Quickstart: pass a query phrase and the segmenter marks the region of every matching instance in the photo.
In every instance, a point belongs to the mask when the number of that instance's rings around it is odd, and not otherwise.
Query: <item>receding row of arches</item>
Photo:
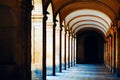
[[[77,64],[104,64],[110,71],[120,77],[120,48],[119,50],[120,45],[119,12],[119,5],[120,5],[118,0],[108,2],[101,0],[78,0],[74,1],[68,0],[61,1],[57,0],[24,0],[16,1],[11,3],[7,0],[2,1],[4,2],[0,1],[0,31],[1,35],[0,40],[0,74],[0,78],[6,80],[10,79],[15,80],[25,80],[38,79],[46,80],[46,76],[52,75],[56,75],[56,72],[60,72],[76,65]]]
[[[114,47],[112,46],[107,46],[106,48],[106,42],[109,43],[107,40],[107,36],[114,34],[112,30],[114,21],[105,13],[98,10],[90,9],[82,9],[74,11],[67,15],[63,21],[60,19],[64,19],[59,15],[59,13],[55,19],[53,14],[54,12],[53,6],[52,8],[53,2],[51,5],[51,2],[48,6],[47,10],[45,11],[49,12],[46,14],[48,18],[46,21],[46,26],[45,24],[46,29],[46,33],[43,32],[43,34],[46,34],[46,68],[46,75],[55,75],[56,72],[61,72],[63,68],[64,69],[68,68],[74,64],[80,64],[86,63],[86,64],[90,63],[95,64],[105,64],[109,69],[114,71],[116,65],[115,65],[117,57],[115,57],[116,52],[114,54],[112,49],[110,54],[112,54],[112,55],[108,57],[112,59],[108,59],[112,61],[109,62],[106,58],[110,50],[107,50],[107,48],[110,49]],[[116,41],[114,41],[114,46],[118,46],[116,45]],[[109,44],[112,44],[113,46],[113,41]],[[40,60],[42,61],[38,63],[42,63],[44,61]],[[114,65],[115,66],[113,68],[112,65]],[[44,38],[43,35],[42,38]],[[38,60],[40,58],[39,56]],[[43,64],[40,65],[43,66]],[[42,40],[41,43],[43,42]],[[42,43],[41,46],[43,45]],[[54,42],[55,40],[55,44]]]

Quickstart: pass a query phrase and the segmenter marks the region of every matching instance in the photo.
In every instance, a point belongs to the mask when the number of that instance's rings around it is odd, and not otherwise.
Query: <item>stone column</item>
[[[56,72],[59,72],[60,70],[60,66],[59,68],[60,64],[59,58],[60,56],[59,57],[60,49],[60,28],[59,24],[57,24],[55,32],[56,31],[55,35],[56,33],[56,35],[55,39],[56,37],[56,42],[55,40],[56,44],[55,49],[56,47],[55,52],[55,54],[56,58],[55,56],[56,62],[55,60],[56,66]]]
[[[106,50],[105,55],[105,64],[107,68],[108,62],[108,56],[107,58],[108,54],[108,42],[106,38],[105,48],[106,48],[105,52]]]
[[[117,62],[117,70],[116,73],[117,71],[117,76],[119,76],[120,78],[120,28],[118,28],[117,33],[117,56],[116,54]]]
[[[105,56],[106,64],[105,62],[107,69],[108,67],[108,39],[106,39],[106,58]]]
[[[59,57],[60,64],[60,72],[62,72],[62,27],[61,25],[60,34],[60,54],[59,52],[60,56],[59,54],[60,58]]]
[[[75,66],[75,35],[73,35],[72,38],[72,66]]]
[[[21,29],[22,33],[21,31],[22,35],[22,48],[23,54],[22,52],[22,57],[23,61],[22,59],[23,63],[22,61],[23,66],[21,67],[23,67],[23,71],[22,78],[21,80],[31,80],[31,12],[33,7],[31,2],[33,2],[31,0],[27,1],[29,0],[24,0],[22,3],[21,8],[22,8],[21,12],[23,13],[21,13],[22,17],[21,15],[22,20],[20,21],[22,21],[21,25],[22,23],[21,27],[23,27]]]
[[[73,48],[74,52],[73,50],[74,59],[73,57],[74,61],[73,59],[74,63],[74,67],[75,65],[75,50],[76,52],[75,47],[75,36],[74,36],[73,40],[74,48],[73,46],[74,50]]]
[[[104,63],[106,66],[106,41],[104,41]]]
[[[66,68],[68,68],[68,38],[69,36],[68,31],[66,31]]]
[[[43,60],[42,66],[43,70],[42,68],[43,72],[42,70],[42,76],[43,80],[46,80],[46,22],[48,17],[47,16],[47,11],[44,12],[43,23],[43,58],[42,62]]]
[[[112,35],[111,33],[109,37],[110,47],[109,45],[110,49],[110,70],[112,73],[112,65],[113,55],[112,57],[113,53],[112,50],[113,52],[112,48],[113,46],[112,42],[113,44],[112,39]]]
[[[114,34],[113,32],[111,39],[111,51],[112,55],[110,56],[112,56],[112,60],[111,65],[112,63],[111,68],[112,68],[111,72],[114,73]]]
[[[73,67],[73,35],[71,33],[71,67]]]
[[[64,60],[65,56],[64,58],[65,47],[65,43],[64,45],[65,41],[65,37],[64,39],[65,31],[65,27],[62,27],[62,69],[64,69],[64,64],[65,64]]]
[[[110,39],[109,37],[110,45],[110,71],[112,71],[112,37],[110,33]]]
[[[65,49],[64,52],[64,59],[65,65],[64,66],[64,70],[66,70],[66,32],[65,30],[64,39],[65,39],[64,44]]]
[[[116,41],[116,32],[114,32],[114,72],[112,73],[116,73],[116,51],[117,53],[116,44],[117,44]]]
[[[110,61],[111,63],[110,59],[111,61],[110,56],[111,58],[110,51],[110,38],[108,36],[108,68],[110,71]]]
[[[68,68],[70,68],[70,34],[69,32],[68,41]]]
[[[56,66],[55,61],[55,42],[56,44],[55,36],[55,32],[56,22],[54,22],[53,29],[53,75],[55,75],[55,66],[56,68],[55,64]]]
[[[76,34],[74,40],[75,38],[75,52],[74,53],[75,57],[74,55],[75,59],[74,61],[76,65],[76,55],[77,51],[76,53],[77,49],[77,43]]]
[[[108,69],[110,69],[110,41],[108,37]]]

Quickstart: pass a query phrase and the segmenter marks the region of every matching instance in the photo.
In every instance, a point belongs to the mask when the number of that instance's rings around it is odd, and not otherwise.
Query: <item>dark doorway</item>
[[[85,63],[86,63],[89,64],[87,63],[94,64],[98,63],[98,39],[94,36],[88,36],[90,37],[86,37],[84,43],[84,57]]]
[[[76,63],[79,64],[103,64],[104,58],[104,36],[99,33],[99,32],[91,30],[85,30],[87,31],[79,32],[77,35],[77,48],[76,59]]]

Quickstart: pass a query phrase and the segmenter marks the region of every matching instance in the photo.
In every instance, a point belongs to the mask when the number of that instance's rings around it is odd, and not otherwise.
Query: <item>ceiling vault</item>
[[[92,30],[96,30],[102,32],[105,36],[110,29],[112,25],[116,23],[115,20],[117,16],[119,16],[118,14],[120,9],[119,6],[119,0],[50,0],[48,1],[52,3],[54,18],[56,17],[59,12],[60,17],[61,25],[65,25],[67,26],[63,26],[67,29],[68,27],[68,30],[72,30],[72,31],[74,34],[83,29],[83,28],[86,29],[86,30],[91,28]],[[47,3],[47,0],[43,1]],[[66,24],[61,24],[64,22]]]

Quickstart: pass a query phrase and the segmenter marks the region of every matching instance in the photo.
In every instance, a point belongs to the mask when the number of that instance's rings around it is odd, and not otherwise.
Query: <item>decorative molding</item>
[[[59,21],[56,19],[54,19],[55,24],[57,22]]]
[[[40,14],[42,15],[34,14],[32,15],[32,19],[43,19],[44,15]]]
[[[52,26],[53,28],[54,23],[52,22],[48,22],[47,21],[46,26]]]

